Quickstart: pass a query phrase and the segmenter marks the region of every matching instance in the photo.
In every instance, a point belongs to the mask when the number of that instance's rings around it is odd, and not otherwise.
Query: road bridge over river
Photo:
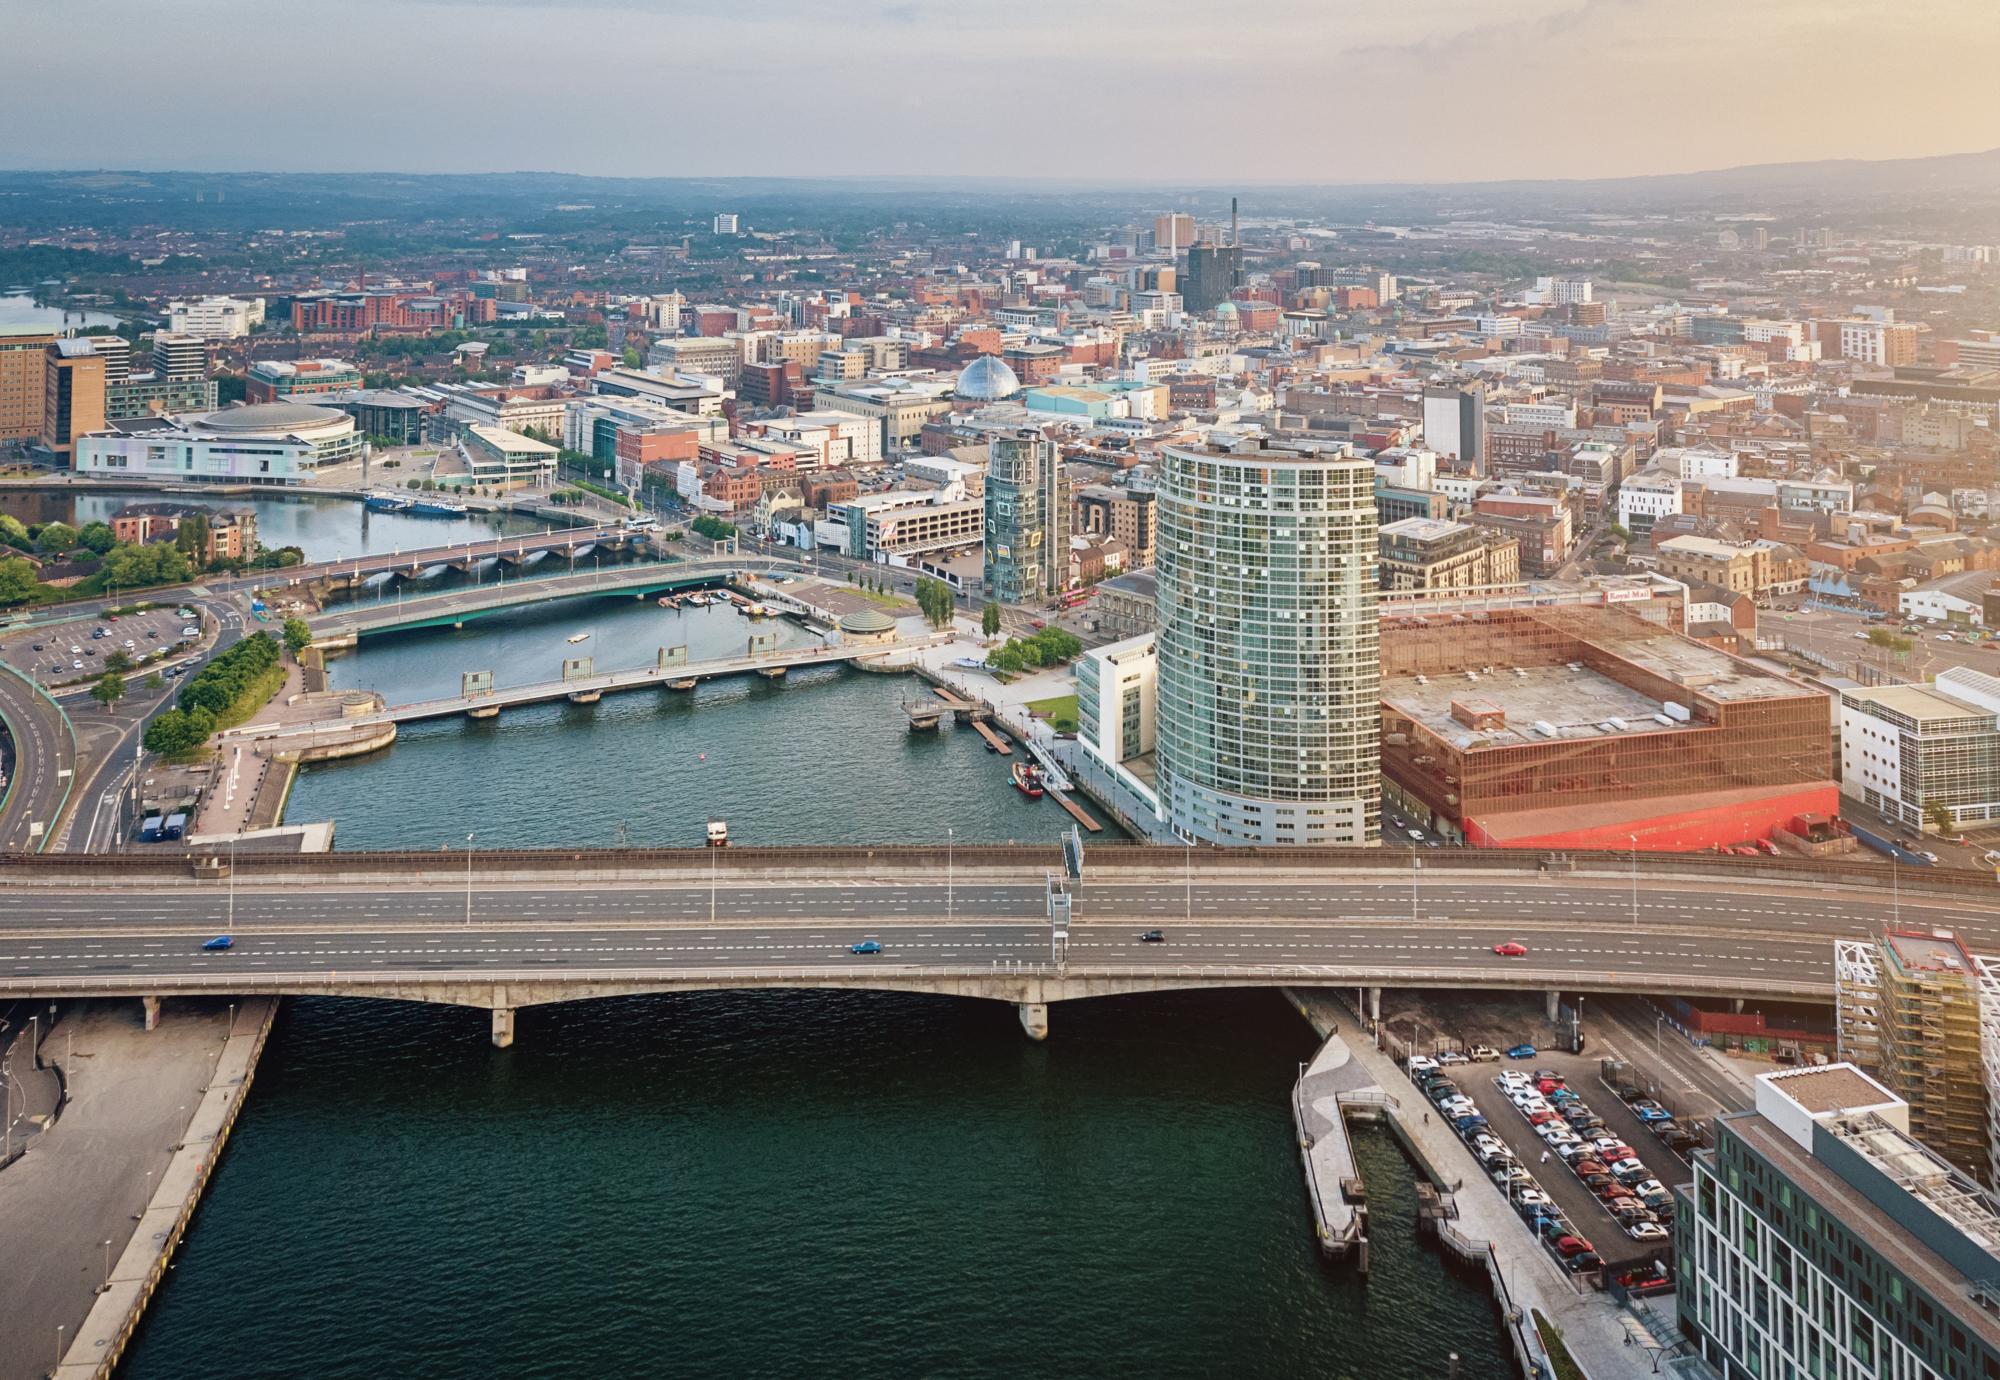
[[[374,854],[242,855],[231,880],[226,857],[9,857],[0,863],[0,995],[142,995],[265,993],[349,995],[490,1008],[496,1042],[511,1042],[514,1010],[527,1005],[673,990],[792,987],[919,991],[1015,1002],[1032,1034],[1046,1033],[1049,1004],[1091,996],[1208,986],[1406,986],[1656,993],[1832,1002],[1834,939],[1873,936],[1889,924],[1957,930],[1975,950],[2000,948],[2000,910],[1991,881],[1932,879],[1888,889],[1873,868],[1728,858],[1547,858],[1469,853],[1450,862],[1412,854],[1286,851],[1209,852],[1111,843],[1088,848],[1065,951],[1053,947],[1045,878],[1063,869],[1057,850],[1006,847]],[[202,941],[227,929],[236,941],[229,953],[202,952]],[[1495,955],[1500,940],[1524,943],[1524,958]],[[851,946],[872,939],[882,951],[856,955]]]
[[[307,618],[317,645],[328,649],[351,645],[364,635],[428,627],[450,627],[529,604],[576,597],[644,597],[665,591],[718,585],[744,574],[798,574],[805,568],[793,562],[764,558],[723,557],[704,560],[649,562],[504,581],[445,592],[336,608]]]

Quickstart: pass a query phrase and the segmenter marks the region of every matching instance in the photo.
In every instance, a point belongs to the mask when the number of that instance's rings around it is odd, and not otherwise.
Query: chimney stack
[[[1237,198],[1232,195],[1231,206],[1231,246],[1240,246],[1240,232],[1238,220]]]

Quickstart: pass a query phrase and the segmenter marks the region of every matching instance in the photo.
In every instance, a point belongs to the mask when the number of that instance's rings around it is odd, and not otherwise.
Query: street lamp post
[[[947,824],[948,847],[947,921],[951,923],[955,914],[955,828]]]
[[[1192,913],[1192,841],[1191,834],[1184,834],[1185,889],[1186,921],[1191,925]]]
[[[1635,931],[1638,926],[1637,882],[1637,846],[1636,833],[1629,836],[1631,844],[1631,923]]]
[[[717,910],[718,858],[716,848],[710,847],[711,863],[711,900],[710,921],[712,927],[716,922]]]
[[[466,854],[467,860],[465,902],[465,923],[469,926],[472,922],[472,906],[473,844],[476,835],[470,831],[466,837],[467,850]]]
[[[101,1244],[103,1249],[104,1257],[104,1283],[98,1292],[102,1293],[110,1291],[111,1275],[110,1248],[113,1242],[109,1239],[105,1239]]]

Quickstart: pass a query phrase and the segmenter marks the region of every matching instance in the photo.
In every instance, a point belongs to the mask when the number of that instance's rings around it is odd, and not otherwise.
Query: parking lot
[[[196,639],[183,638],[183,630],[203,628],[200,611],[169,603],[139,613],[111,615],[19,630],[0,638],[0,659],[49,689],[90,683],[102,675],[115,652],[123,651],[142,675],[153,657],[192,649],[183,645]],[[193,617],[180,616],[183,608]]]

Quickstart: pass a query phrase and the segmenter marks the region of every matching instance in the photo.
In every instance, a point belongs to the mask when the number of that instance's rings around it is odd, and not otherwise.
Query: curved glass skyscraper
[[[1379,677],[1375,510],[1372,464],[1337,448],[1254,437],[1219,446],[1163,448],[1157,500],[1158,703],[1157,776],[1162,813],[1177,834],[1220,844],[1372,845],[1379,841]]]

